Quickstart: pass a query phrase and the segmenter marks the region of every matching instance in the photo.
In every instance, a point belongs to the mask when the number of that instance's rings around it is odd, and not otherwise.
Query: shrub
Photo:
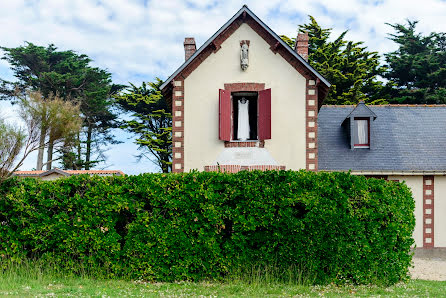
[[[390,182],[342,173],[315,173],[304,171],[245,171],[235,174],[194,172],[185,174],[145,174],[137,176],[111,177],[76,176],[49,182],[30,179],[11,179],[0,185],[0,255],[11,260],[30,258],[48,259],[62,267],[75,272],[85,267],[93,268],[108,275],[161,281],[218,279],[232,273],[273,266],[277,270],[289,271],[289,268],[299,268],[316,283],[342,282],[391,284],[406,278],[411,260],[410,248],[413,243],[412,234],[414,227],[414,202],[409,189],[404,183]]]

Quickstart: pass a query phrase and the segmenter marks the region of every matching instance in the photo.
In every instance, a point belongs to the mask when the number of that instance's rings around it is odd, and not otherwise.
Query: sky
[[[223,1],[207,0],[65,0],[0,0],[0,46],[15,47],[24,45],[25,41],[44,46],[53,43],[61,50],[73,50],[79,53],[86,54],[93,59],[92,65],[106,69],[112,73],[114,82],[124,84],[132,83],[138,85],[144,81],[152,81],[156,76],[164,80],[184,62],[183,37],[195,37],[198,48],[245,4],[276,33],[294,37],[297,33],[297,26],[308,22],[308,15],[312,15],[323,28],[333,28],[333,37],[348,29],[347,39],[355,41],[364,41],[369,50],[385,53],[396,49],[395,44],[387,38],[392,31],[386,23],[405,23],[407,19],[420,21],[417,28],[420,32],[427,34],[433,31],[446,32],[446,0],[298,0],[264,0],[246,1],[230,0]],[[134,136],[118,130],[115,133],[121,144],[109,146],[106,153],[107,161],[97,166],[98,169],[118,169],[130,174],[158,171],[151,161],[145,159],[138,162],[134,156],[138,154],[137,145],[133,144]],[[15,113],[15,108],[7,102],[0,102],[0,115],[12,123],[19,123]],[[0,78],[15,80],[7,62],[0,60]],[[31,155],[25,162],[21,169],[28,170],[35,167],[36,155]]]

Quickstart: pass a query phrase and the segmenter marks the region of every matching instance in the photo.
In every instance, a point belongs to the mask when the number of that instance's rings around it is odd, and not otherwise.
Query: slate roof
[[[347,132],[341,125],[344,120],[353,110],[355,106],[322,106],[318,116],[318,170],[333,170],[343,171],[347,170],[358,171],[446,171],[446,105],[437,106],[415,105],[385,105],[383,106],[368,106],[377,117],[371,124],[371,149],[350,149],[350,144]]]

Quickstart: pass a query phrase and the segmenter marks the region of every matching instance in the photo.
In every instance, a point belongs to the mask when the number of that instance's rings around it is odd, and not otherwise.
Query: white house
[[[173,116],[173,172],[181,172],[193,170],[208,171],[219,170],[233,172],[256,169],[280,169],[322,171],[351,171],[355,174],[380,177],[391,180],[404,180],[411,187],[416,203],[416,228],[414,234],[417,247],[446,247],[446,124],[446,106],[366,106],[363,102],[356,106],[323,106],[323,101],[330,87],[330,83],[308,64],[308,35],[298,34],[295,50],[291,48],[247,7],[243,6],[240,10],[197,50],[194,38],[186,38],[184,44],[186,61],[171,75],[161,87],[164,95],[170,100]]]

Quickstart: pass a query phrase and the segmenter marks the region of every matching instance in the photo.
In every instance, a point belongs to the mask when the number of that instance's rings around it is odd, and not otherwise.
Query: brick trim
[[[224,89],[233,92],[237,92],[244,91],[249,92],[249,91],[253,92],[257,92],[263,90],[265,90],[265,83],[250,83],[244,82],[246,83],[225,83],[224,85]]]
[[[423,248],[435,248],[434,237],[434,175],[428,176],[423,176]]]
[[[208,166],[205,166],[204,169],[207,172],[217,172],[236,173],[245,170],[249,171],[258,170],[264,171],[267,170],[285,170],[286,168],[285,166],[269,165],[254,165],[250,166],[232,165],[212,165]]]
[[[213,165],[209,166],[205,166],[204,168],[205,172],[219,172],[236,173],[240,171],[241,170],[241,166],[239,165]]]
[[[249,171],[258,170],[264,171],[267,170],[284,170],[287,168],[284,166],[266,165],[252,165],[254,166],[249,166],[248,169]]]
[[[179,77],[173,81],[172,102],[172,172],[178,173],[184,171],[184,88],[184,79]]]
[[[262,141],[244,142],[237,142],[225,141],[225,146],[226,148],[241,147],[253,147],[264,148],[264,142],[262,139]]]
[[[306,81],[305,112],[306,113],[305,117],[306,121],[305,120],[306,129],[305,127],[306,151],[306,169],[312,171],[318,171],[318,140],[317,136],[318,130],[317,118],[318,112],[318,94],[317,81],[308,79]]]

